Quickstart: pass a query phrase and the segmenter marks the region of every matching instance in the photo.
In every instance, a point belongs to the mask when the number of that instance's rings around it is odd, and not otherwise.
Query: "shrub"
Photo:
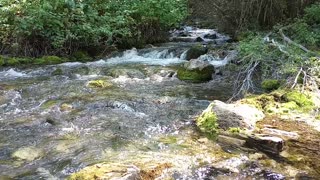
[[[3,66],[5,63],[4,57],[0,55],[0,66]]]
[[[58,64],[63,62],[63,59],[57,56],[44,56],[35,60],[35,64],[41,65],[48,64]]]
[[[8,66],[15,66],[20,64],[19,60],[16,58],[8,58],[6,64]]]
[[[269,91],[275,90],[279,88],[281,84],[279,80],[269,79],[268,80],[264,80],[261,85],[261,86],[264,90]]]
[[[175,26],[186,16],[187,8],[187,0],[173,0],[169,1],[165,0],[110,0],[106,1],[88,0],[84,1],[66,0],[26,0],[22,1],[8,0],[2,0],[0,8],[0,44],[6,46],[6,51],[13,53],[22,54],[26,56],[41,56],[47,53],[64,54],[71,54],[78,49],[94,46],[103,47],[134,37],[138,39],[156,36],[153,32],[160,30],[165,30],[169,27]],[[13,49],[11,47],[12,43],[16,45]],[[28,49],[28,51],[23,50]]]

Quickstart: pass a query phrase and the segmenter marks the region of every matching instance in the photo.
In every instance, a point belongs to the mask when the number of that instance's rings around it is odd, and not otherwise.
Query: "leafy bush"
[[[264,80],[261,85],[261,86],[264,90],[269,91],[275,90],[279,88],[281,84],[279,80],[271,79],[266,79],[268,80]]]
[[[39,56],[49,54],[71,54],[79,49],[92,46],[107,46],[134,37],[138,39],[144,38],[145,31],[152,32],[158,28],[165,29],[169,27],[174,26],[186,16],[186,0],[174,0],[170,1],[164,0],[111,0],[107,1],[91,0],[82,1],[74,0],[26,0],[22,1],[8,0],[3,0],[0,4],[0,29],[2,33],[0,35],[0,46],[4,47],[3,53],[11,53],[22,54],[28,56]]]

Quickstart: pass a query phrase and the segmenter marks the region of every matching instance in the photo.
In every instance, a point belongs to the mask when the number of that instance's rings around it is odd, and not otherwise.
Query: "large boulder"
[[[205,61],[203,61],[198,59],[194,59],[184,64],[184,66],[179,69],[177,73],[177,77],[181,80],[185,81],[198,82],[206,82],[212,80],[212,75],[215,71],[214,66]]]
[[[196,59],[200,57],[200,56],[205,54],[209,51],[208,50],[206,47],[199,45],[195,46],[194,46],[190,48],[187,52],[186,56],[186,60]]]
[[[227,104],[223,102],[215,100],[204,112],[210,113],[214,113],[215,114],[217,118],[216,119],[218,126],[220,129],[227,130],[231,128],[245,128],[250,130],[254,129],[256,122],[263,119],[265,117],[264,116],[263,112],[249,105],[243,104]]]

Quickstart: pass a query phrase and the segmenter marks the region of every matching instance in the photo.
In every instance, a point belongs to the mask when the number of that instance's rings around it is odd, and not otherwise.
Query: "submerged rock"
[[[44,151],[40,149],[33,147],[23,147],[25,148],[21,148],[14,152],[11,156],[12,158],[20,160],[32,161],[41,157],[44,155]]]
[[[158,163],[159,164],[150,164],[136,165],[138,166],[132,165],[126,165],[122,164],[115,163],[111,164],[98,164],[91,166],[87,167],[80,171],[71,175],[68,179],[70,180],[87,179],[97,179],[130,180],[136,180],[140,179],[144,180],[155,179],[161,176],[164,171],[172,166],[173,165],[171,165],[167,163],[162,164]]]
[[[201,60],[195,59],[193,59],[185,64],[184,67],[180,68],[177,73],[177,77],[181,80],[185,81],[198,82],[206,82],[212,80],[212,76],[215,70],[213,66],[207,62]]]
[[[240,157],[235,157],[222,161],[219,162],[214,164],[213,167],[223,170],[235,173],[239,173],[241,170],[241,166],[242,166],[249,161],[249,158],[246,156],[242,156]]]
[[[145,74],[139,70],[137,69],[128,69],[122,68],[124,69],[112,69],[109,73],[109,75],[115,78],[117,78],[121,76],[123,76],[131,78],[135,78],[142,79],[146,78]]]

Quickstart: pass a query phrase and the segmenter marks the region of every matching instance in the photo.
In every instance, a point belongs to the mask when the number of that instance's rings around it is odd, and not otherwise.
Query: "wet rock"
[[[299,137],[298,133],[294,132],[290,132],[276,129],[270,128],[264,128],[260,130],[263,134],[267,134],[281,137],[287,139],[298,139]]]
[[[21,148],[14,152],[11,156],[12,158],[20,160],[32,161],[41,157],[44,155],[44,151],[35,147],[23,147],[25,148]]]
[[[215,113],[217,116],[218,123],[220,128],[227,130],[230,128],[234,128],[238,127],[242,128],[253,129],[255,126],[256,122],[263,119],[264,118],[264,114],[259,110],[258,109],[248,105],[242,104],[227,104],[223,102],[215,100],[212,104],[211,107],[212,107],[211,111]]]
[[[181,80],[195,82],[206,82],[212,80],[212,74],[213,74],[215,70],[213,66],[207,62],[196,59],[193,59],[185,64],[184,67],[180,68],[177,73],[177,77]]]
[[[190,48],[187,52],[186,56],[186,60],[196,59],[200,57],[200,56],[205,54],[209,51],[208,50],[207,48],[200,45],[196,45],[198,46],[194,46]]]
[[[222,135],[218,135],[217,140],[218,142],[226,144],[237,147],[242,147],[244,146],[246,142],[245,140],[233,137],[226,136]]]
[[[200,37],[198,37],[194,40],[197,42],[203,42],[205,40]]]
[[[86,66],[78,66],[76,67],[72,69],[71,69],[69,73],[72,74],[87,75],[90,73],[90,68]]]
[[[213,163],[213,167],[221,170],[229,172],[238,173],[241,171],[241,167],[249,161],[249,158],[246,156],[242,156],[240,157],[235,157],[222,161],[218,162],[214,164]]]
[[[124,76],[129,78],[133,78],[144,79],[146,77],[145,74],[140,71],[136,69],[112,69],[114,70],[110,70],[112,71],[107,74],[113,77],[117,78],[121,76]]]
[[[204,38],[207,39],[217,39],[217,34],[208,34],[204,35]]]
[[[263,152],[269,153],[273,154],[278,155],[284,150],[284,140],[278,137],[276,137],[265,135],[250,135],[246,141],[246,145],[249,147],[257,149]]]
[[[80,171],[71,175],[68,179],[70,180],[85,179],[100,179],[127,180],[150,179],[155,179],[161,176],[163,172],[167,169],[171,167],[171,165],[166,163],[162,164],[145,164],[136,166],[134,165],[127,165],[116,163],[112,164],[99,164],[87,167]]]

